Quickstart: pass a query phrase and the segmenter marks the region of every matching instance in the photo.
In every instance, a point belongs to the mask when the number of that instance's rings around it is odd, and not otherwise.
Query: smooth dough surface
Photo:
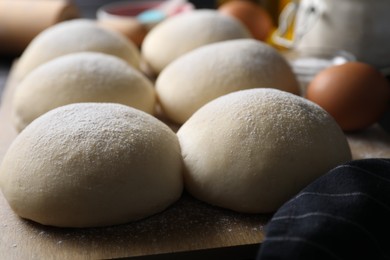
[[[259,89],[244,90],[228,94],[212,101],[200,109],[181,127],[177,133],[181,147],[184,160],[185,173],[184,178],[185,186],[191,194],[200,199],[211,204],[241,212],[250,213],[265,213],[274,211],[308,184],[334,167],[351,159],[351,153],[345,136],[335,121],[323,109],[311,102],[301,97],[280,90],[263,88]]]
[[[12,104],[13,110],[13,122],[17,129],[21,130],[36,118],[54,108],[72,103],[87,102],[106,102],[119,103],[133,107],[144,111],[153,115],[156,101],[156,96],[153,83],[140,72],[132,67],[121,59],[111,55],[101,53],[85,52],[79,52],[66,55],[56,58],[38,67],[26,76],[16,88]]]
[[[192,51],[180,57],[166,67],[158,77],[156,83],[156,89],[161,106],[165,114],[173,121],[181,124],[185,122],[195,111],[208,102],[220,96],[234,91],[253,88],[275,88],[290,92],[295,94],[299,94],[299,85],[291,68],[283,57],[273,48],[266,44],[256,40],[250,39],[237,39],[207,45]]]
[[[221,14],[214,10],[196,10],[189,13],[179,14],[167,19],[156,26],[146,35],[142,45],[142,53],[143,57],[152,70],[157,74],[172,61],[187,52],[201,46],[212,43],[226,40],[242,38],[251,38],[249,31],[239,22],[232,18]]]
[[[182,174],[182,160],[177,136],[169,127],[152,116],[139,110],[118,104],[106,103],[79,103],[65,106],[52,110],[35,120],[18,135],[7,152],[0,167],[0,188],[11,207],[20,217],[33,220],[42,224],[63,227],[89,227],[114,225],[140,219],[162,211],[178,199],[181,195],[183,185]]]
[[[135,44],[128,40],[121,34],[101,27],[95,21],[84,19],[76,19],[59,23],[50,27],[43,31],[34,38],[22,54],[17,64],[15,74],[19,78],[23,78],[32,70],[38,66],[56,57],[71,53],[84,51],[99,52],[113,55],[123,59],[135,68],[139,68],[140,60],[140,53]]]

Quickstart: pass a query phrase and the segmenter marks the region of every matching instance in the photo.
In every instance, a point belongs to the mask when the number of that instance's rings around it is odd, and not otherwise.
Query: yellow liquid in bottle
[[[291,41],[293,40],[294,33],[295,19],[293,19],[288,25],[288,27],[284,30],[282,35],[279,35],[286,40]],[[280,50],[285,50],[290,48],[288,47],[275,41],[275,35],[273,34],[277,33],[277,29],[276,27],[274,31],[268,39],[267,42],[268,43],[274,47]],[[289,3],[290,3],[295,0],[281,0],[279,1],[278,12],[278,16],[280,19],[280,15]]]

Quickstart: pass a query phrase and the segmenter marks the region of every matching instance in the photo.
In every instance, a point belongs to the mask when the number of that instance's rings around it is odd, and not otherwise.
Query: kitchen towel
[[[389,235],[390,231],[390,159],[363,159],[346,163],[335,168],[306,187],[296,196],[282,206],[274,215],[267,226],[265,240],[262,244],[257,259],[259,260],[280,259],[299,260],[311,259],[390,259]]]

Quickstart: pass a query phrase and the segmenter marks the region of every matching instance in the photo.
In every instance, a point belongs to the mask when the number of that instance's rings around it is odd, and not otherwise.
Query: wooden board
[[[0,259],[95,259],[151,255],[211,248],[217,248],[252,244],[259,243],[264,239],[264,226],[271,216],[265,215],[254,215],[240,214],[208,205],[197,200],[185,193],[180,200],[167,210],[144,220],[124,225],[101,228],[77,229],[56,228],[44,226],[28,221],[20,219],[12,212],[2,194],[0,192]],[[354,159],[378,157],[390,157],[390,135],[377,125],[365,131],[348,135],[347,137],[352,150]],[[17,134],[10,121],[10,114],[11,98],[17,82],[11,75],[9,79],[4,93],[0,110],[0,162],[7,149]]]

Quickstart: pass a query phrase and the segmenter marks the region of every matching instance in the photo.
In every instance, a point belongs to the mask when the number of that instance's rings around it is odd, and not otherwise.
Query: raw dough
[[[231,92],[244,89],[265,87],[270,88],[275,88],[298,94],[299,92],[299,85],[293,72],[287,62],[275,49],[264,43],[251,39],[239,39],[220,42],[201,47],[182,56],[173,62],[164,69],[157,79],[156,84],[156,90],[164,113],[172,120],[178,123],[184,123],[195,111],[208,102],[215,98]]]
[[[177,133],[181,147],[184,160],[185,174],[184,179],[185,185],[189,192],[199,199],[212,204],[241,212],[252,213],[265,213],[274,211],[313,180],[322,175],[334,167],[351,159],[351,153],[345,135],[331,116],[318,106],[303,98],[280,90],[263,88],[239,91],[225,95],[210,102],[200,109],[181,127]]]
[[[48,28],[37,35],[24,51],[17,64],[15,74],[17,78],[22,78],[39,65],[59,56],[75,52],[88,51],[107,53],[121,58],[136,68],[139,68],[140,60],[140,53],[135,44],[128,40],[121,34],[101,27],[95,21],[84,19],[73,20],[62,22]]]
[[[153,114],[156,101],[156,97],[153,83],[140,72],[133,68],[121,59],[111,55],[101,53],[83,52],[79,52],[66,55],[56,58],[38,67],[26,76],[17,87],[13,99],[13,122],[17,129],[21,130],[37,117],[54,108],[72,103],[85,102],[108,102],[119,103],[137,108],[151,114]]]
[[[221,14],[215,10],[196,10],[189,13],[179,14],[167,19],[154,27],[146,36],[142,45],[142,54],[152,71],[159,74],[163,68],[175,59],[187,52],[196,48],[210,43],[240,38],[250,38],[251,36],[249,32],[241,23],[230,17]]]
[[[88,227],[114,225],[140,219],[162,211],[178,199],[181,195],[183,183],[181,174],[182,162],[178,140],[174,132],[162,122],[146,113],[120,104],[98,103],[79,103],[65,106],[50,111],[33,122],[19,134],[7,152],[0,168],[0,187],[10,206],[20,217],[33,220],[42,224],[63,227]]]

